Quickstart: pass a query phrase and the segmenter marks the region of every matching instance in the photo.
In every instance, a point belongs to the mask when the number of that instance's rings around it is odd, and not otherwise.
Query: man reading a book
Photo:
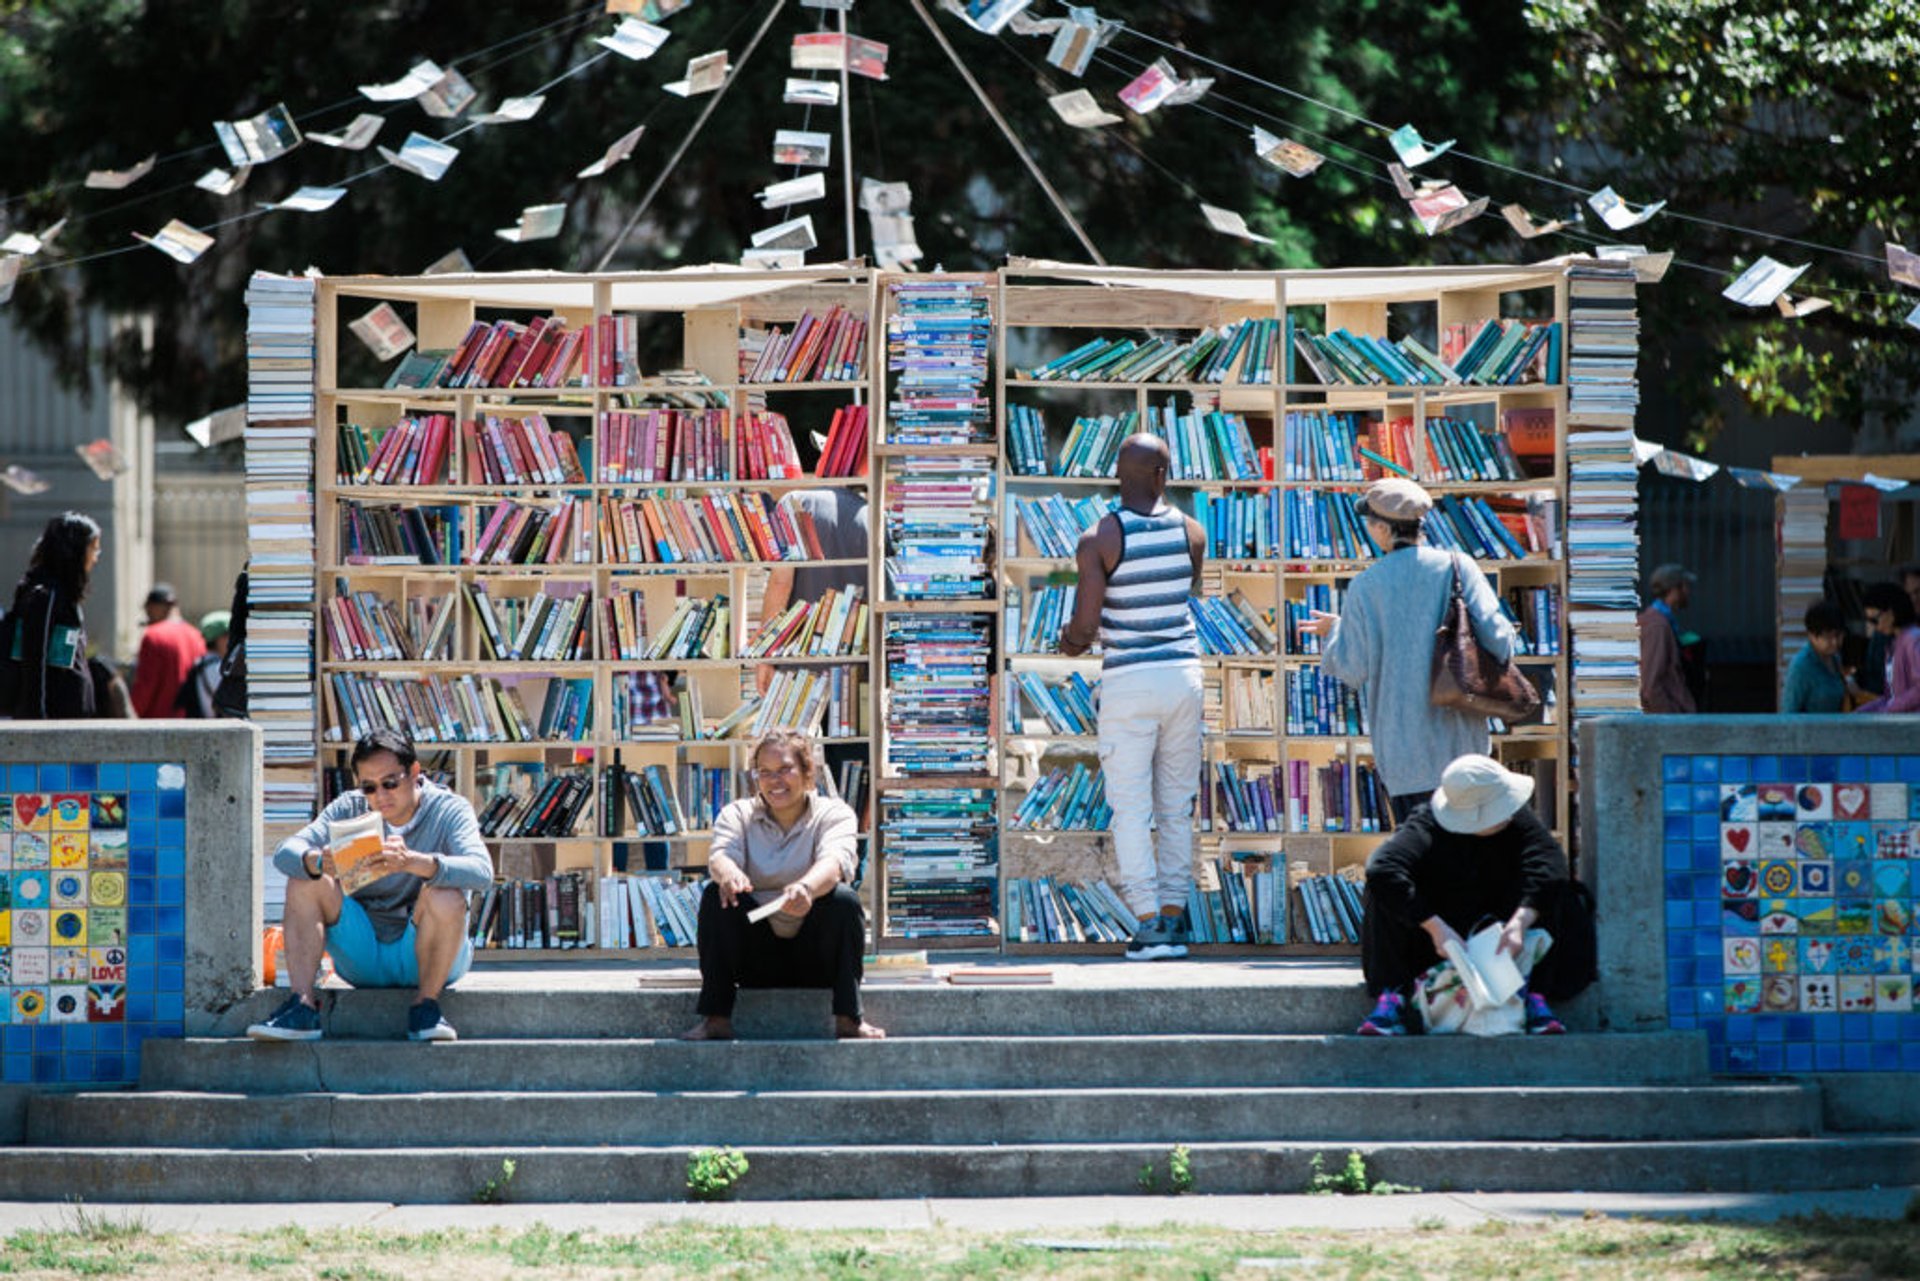
[[[315,983],[323,950],[332,956],[336,973],[355,987],[415,988],[417,993],[408,1015],[407,1038],[418,1041],[453,1041],[457,1033],[440,1011],[438,996],[470,968],[473,948],[467,932],[467,892],[491,885],[493,868],[470,802],[423,776],[412,741],[402,730],[382,727],[360,738],[349,757],[357,788],[334,800],[307,826],[277,847],[273,864],[288,878],[283,928],[291,995],[268,1020],[250,1026],[247,1034],[257,1040],[308,1041],[322,1036]]]
[[[756,742],[751,757],[756,795],[729,803],[715,819],[698,924],[698,946],[702,985],[697,1009],[702,1021],[683,1036],[696,1041],[733,1039],[732,1015],[738,987],[831,987],[837,1036],[846,1039],[881,1039],[885,1032],[863,1020],[860,1001],[865,922],[859,898],[850,885],[857,872],[857,818],[847,803],[816,792],[813,743],[808,733],[775,729]]]
[[[1523,996],[1528,1034],[1559,1034],[1565,1030],[1545,1000],[1573,996],[1593,980],[1593,921],[1584,897],[1573,889],[1563,848],[1530,807],[1534,778],[1508,771],[1489,756],[1469,754],[1450,762],[1430,800],[1418,806],[1368,860],[1361,939],[1363,973],[1375,1007],[1357,1030],[1363,1035],[1402,1035],[1418,1030],[1409,997],[1415,982],[1442,958],[1449,943],[1460,945],[1487,919],[1500,925],[1499,952],[1519,957],[1528,930],[1538,922],[1551,934],[1554,943],[1534,967]]]

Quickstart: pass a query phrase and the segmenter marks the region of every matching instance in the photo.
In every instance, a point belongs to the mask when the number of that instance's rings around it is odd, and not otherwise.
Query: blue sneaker
[[[1357,1034],[1364,1036],[1406,1036],[1413,1031],[1412,1012],[1408,1009],[1406,999],[1400,992],[1391,990],[1381,993],[1373,1010],[1358,1027]]]
[[[285,1002],[265,1021],[247,1027],[247,1036],[258,1041],[315,1041],[323,1036],[318,1009],[309,1005],[297,994],[290,994]]]
[[[409,1007],[407,1036],[409,1040],[419,1042],[437,1041],[450,1042],[457,1040],[457,1031],[442,1015],[437,1000],[425,999]]]

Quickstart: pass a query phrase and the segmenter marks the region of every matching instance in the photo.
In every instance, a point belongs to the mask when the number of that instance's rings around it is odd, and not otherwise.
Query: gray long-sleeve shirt
[[[1363,691],[1376,765],[1390,796],[1426,792],[1437,787],[1446,765],[1461,755],[1489,752],[1490,738],[1485,717],[1431,705],[1431,667],[1435,634],[1450,599],[1452,575],[1456,563],[1476,636],[1488,652],[1504,663],[1513,657],[1515,637],[1484,574],[1472,561],[1428,546],[1395,550],[1351,581],[1338,624],[1323,649],[1322,666],[1327,673]]]
[[[491,857],[481,837],[472,805],[461,795],[423,779],[416,812],[403,828],[385,827],[386,835],[401,835],[410,851],[440,855],[441,869],[427,881],[401,871],[372,882],[353,895],[371,919],[376,939],[389,943],[403,936],[421,887],[430,885],[466,891],[487,888],[494,878]],[[368,805],[358,790],[341,795],[301,830],[281,843],[274,855],[274,866],[290,878],[306,879],[307,873],[300,860],[308,850],[324,850],[330,843],[331,823],[366,813]]]

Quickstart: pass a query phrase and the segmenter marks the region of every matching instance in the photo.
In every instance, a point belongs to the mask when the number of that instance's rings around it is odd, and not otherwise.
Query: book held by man
[[[369,811],[331,824],[328,853],[344,893],[353,894],[380,878],[369,866],[370,861],[384,850],[384,822],[377,812]]]

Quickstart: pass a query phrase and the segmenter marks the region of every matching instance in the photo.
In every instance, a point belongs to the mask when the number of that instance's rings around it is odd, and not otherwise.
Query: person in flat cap
[[[1530,806],[1535,780],[1507,770],[1486,754],[1466,754],[1448,764],[1433,795],[1372,853],[1367,865],[1361,936],[1363,974],[1374,1008],[1357,1030],[1363,1035],[1390,1036],[1420,1031],[1410,1000],[1413,984],[1442,958],[1447,942],[1459,942],[1489,921],[1500,926],[1499,950],[1519,957],[1528,930],[1539,924],[1553,941],[1534,966],[1523,994],[1526,1032],[1536,1035],[1565,1032],[1547,1000],[1571,997],[1593,980],[1595,950],[1590,899],[1570,881],[1565,851]]]
[[[1324,637],[1321,669],[1364,694],[1376,768],[1388,793],[1395,822],[1402,821],[1432,793],[1448,763],[1465,754],[1487,754],[1491,745],[1486,716],[1431,704],[1431,664],[1435,635],[1449,602],[1456,571],[1479,644],[1502,664],[1512,658],[1517,638],[1482,570],[1469,558],[1450,554],[1423,543],[1423,522],[1434,505],[1429,493],[1411,479],[1387,478],[1369,485],[1357,504],[1367,534],[1381,551],[1378,560],[1351,581],[1339,614],[1316,611],[1301,630]]]
[[[1691,587],[1697,576],[1680,564],[1664,564],[1656,568],[1648,579],[1648,604],[1638,617],[1640,653],[1640,694],[1642,710],[1648,713],[1693,714],[1698,708],[1686,678],[1677,614],[1689,606]]]

